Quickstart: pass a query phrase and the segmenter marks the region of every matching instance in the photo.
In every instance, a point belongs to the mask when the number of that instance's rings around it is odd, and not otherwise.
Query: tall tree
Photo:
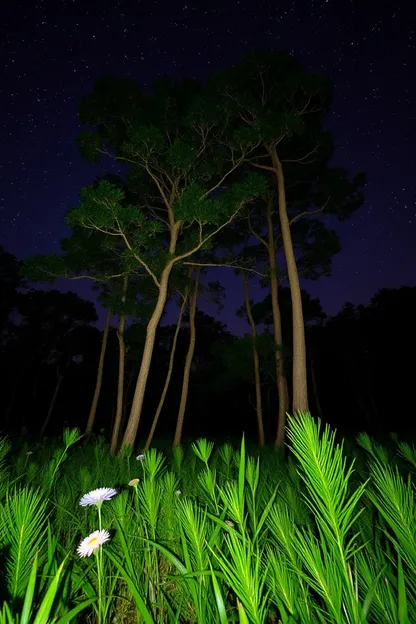
[[[266,235],[262,237],[259,232],[254,229],[249,215],[248,220],[250,231],[254,236],[265,248],[267,253],[268,269],[267,273],[269,278],[273,324],[273,331],[275,343],[276,378],[279,403],[276,444],[277,446],[282,447],[284,442],[284,436],[286,420],[286,415],[289,408],[289,396],[286,376],[282,356],[282,347],[283,343],[282,334],[282,324],[279,301],[279,275],[277,263],[277,241],[274,229],[273,217],[274,207],[274,193],[270,192],[265,203],[266,231]]]
[[[145,451],[150,448],[154,435],[166,398],[172,376],[177,344],[183,317],[189,298],[189,284],[182,294],[181,292],[182,301],[180,305],[179,313],[171,345],[167,372],[164,385],[152,423],[151,428],[147,437],[143,450]]]
[[[221,95],[230,120],[229,124],[244,130],[254,139],[260,140],[262,146],[244,160],[252,166],[269,173],[276,184],[279,217],[292,301],[293,347],[293,387],[292,408],[294,412],[308,409],[305,332],[298,270],[292,237],[291,222],[308,217],[313,214],[336,214],[340,219],[345,218],[360,206],[363,200],[360,190],[366,179],[360,174],[350,181],[345,170],[328,166],[332,159],[334,147],[331,134],[324,128],[325,117],[331,105],[332,89],[329,81],[307,73],[293,57],[279,52],[256,51],[248,55],[241,64],[214,78],[210,85],[213,91]]]
[[[107,347],[111,320],[114,312],[109,308],[107,312],[105,324],[102,335],[101,346],[98,363],[95,387],[86,426],[85,433],[86,437],[91,437],[95,421],[102,384],[105,358]]]
[[[230,223],[245,204],[263,192],[264,184],[262,178],[249,176],[244,181],[223,189],[226,180],[259,144],[258,139],[247,139],[239,134],[230,136],[220,100],[202,93],[198,84],[190,82],[175,84],[166,79],[154,81],[152,95],[144,95],[132,80],[103,79],[97,82],[93,93],[81,102],[80,117],[82,122],[96,128],[92,131],[84,131],[79,139],[82,154],[95,162],[104,154],[129,166],[128,185],[130,190],[137,189],[137,201],[125,205],[123,192],[104,181],[98,188],[83,189],[81,208],[73,210],[68,218],[71,224],[99,230],[124,241],[126,257],[147,270],[158,290],[158,296],[154,311],[148,323],[142,361],[136,385],[130,416],[121,446],[134,444],[142,410],[157,328],[167,300],[169,281],[173,267],[211,243],[214,236]],[[184,246],[184,230],[192,225],[193,244],[189,246],[189,231]]]
[[[193,281],[193,286],[189,302],[189,325],[190,331],[188,351],[186,356],[182,384],[181,397],[173,443],[173,446],[176,447],[180,445],[182,437],[183,426],[189,389],[189,382],[193,358],[195,350],[196,332],[195,318],[196,314],[200,275],[200,269],[197,267],[195,277]]]
[[[117,406],[111,446],[112,450],[119,432],[123,407],[125,354],[124,333],[127,314],[134,314],[137,318],[147,316],[149,303],[153,300],[155,291],[154,285],[146,271],[139,265],[124,255],[124,242],[99,228],[80,227],[76,222],[71,236],[61,240],[61,249],[63,253],[27,258],[23,265],[24,274],[32,280],[53,282],[57,277],[64,277],[71,280],[88,280],[92,282],[94,290],[101,292],[99,298],[108,311],[106,322],[103,333],[95,387],[86,428],[86,435],[90,436],[93,430],[102,384],[104,364],[111,321],[113,314],[119,315],[119,327],[117,332],[119,348],[119,357]],[[106,183],[128,195],[128,190],[118,176],[108,175],[103,178],[97,179],[92,186],[93,189],[100,189],[101,182]]]
[[[265,441],[263,421],[262,396],[261,391],[260,360],[257,342],[257,330],[252,311],[252,306],[249,294],[249,279],[247,273],[243,273],[245,307],[248,320],[251,328],[252,334],[253,365],[255,382],[256,404],[257,425],[259,445],[264,446]]]

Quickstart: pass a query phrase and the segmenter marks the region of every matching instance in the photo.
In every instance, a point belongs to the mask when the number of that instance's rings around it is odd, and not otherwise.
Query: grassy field
[[[388,451],[363,434],[347,451],[332,432],[305,414],[289,421],[287,457],[281,458],[274,450],[248,451],[243,440],[238,449],[226,444],[216,448],[206,440],[163,454],[153,448],[144,455],[111,456],[103,440],[85,444],[76,430],[64,432],[63,441],[50,446],[0,441],[0,624],[43,624],[54,622],[224,624],[229,622],[298,624],[333,623],[403,624],[416,622],[416,514],[413,472],[416,468],[416,449],[398,441]]]

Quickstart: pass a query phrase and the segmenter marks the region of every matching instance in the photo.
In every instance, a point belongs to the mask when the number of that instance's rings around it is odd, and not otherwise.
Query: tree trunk
[[[136,384],[132,405],[128,422],[124,435],[120,452],[121,453],[125,446],[133,446],[135,442],[142,411],[145,392],[152,359],[157,328],[163,313],[167,299],[168,293],[169,278],[174,264],[174,260],[170,260],[163,270],[159,285],[159,294],[155,308],[147,326],[144,347],[141,364]]]
[[[110,323],[112,316],[112,310],[109,308],[107,315],[105,327],[103,333],[102,343],[101,348],[97,373],[96,384],[85,433],[87,437],[91,436],[93,428],[100,394],[102,383],[103,371],[105,355],[107,346]]]
[[[292,410],[294,414],[299,411],[308,411],[307,371],[306,362],[306,352],[305,333],[300,283],[293,246],[286,202],[283,170],[275,146],[271,150],[273,166],[276,174],[280,223],[289,281],[292,305],[293,343],[293,397]]]
[[[118,441],[123,412],[124,390],[125,364],[125,343],[124,336],[126,320],[126,315],[123,310],[122,314],[120,316],[119,327],[117,331],[117,335],[119,346],[119,363],[118,376],[117,399],[115,420],[114,423],[110,448],[110,452],[113,454],[115,453]],[[124,305],[126,301],[128,282],[128,277],[125,275],[123,283],[122,304]]]
[[[158,421],[163,407],[168,390],[173,370],[174,361],[178,337],[181,326],[183,314],[189,297],[185,295],[181,306],[173,339],[172,344],[167,375],[166,377],[164,386],[156,412],[143,450],[146,451],[150,447]]]
[[[252,335],[253,360],[255,381],[256,403],[256,410],[259,445],[264,446],[265,441],[263,421],[262,398],[261,391],[260,368],[259,356],[256,343],[257,335],[256,326],[252,314],[249,293],[248,279],[246,273],[243,274],[245,298],[245,303],[247,316],[251,329]]]
[[[43,424],[40,431],[40,436],[43,436],[47,427],[49,423],[55,406],[59,391],[61,387],[65,372],[67,369],[71,361],[70,357],[64,367],[64,369],[62,373],[59,372],[59,363],[57,369],[57,381],[54,392],[49,407],[47,415]]]
[[[278,287],[279,289],[279,282],[277,274],[276,249],[274,237],[272,217],[273,203],[273,194],[268,201],[266,217],[267,217],[268,235],[268,246],[270,273],[271,299],[272,305],[273,326],[275,346],[276,374],[276,380],[278,393],[279,407],[277,429],[275,445],[281,449],[284,445],[285,437],[286,415],[289,409],[289,398],[287,382],[284,369],[281,349],[283,344]]]
[[[192,363],[195,349],[196,335],[196,328],[195,323],[196,309],[199,285],[199,279],[200,271],[197,269],[194,286],[194,290],[190,299],[189,312],[190,340],[185,363],[182,387],[181,397],[176,427],[173,444],[173,447],[178,447],[181,443],[182,433],[187,401],[189,388],[189,382]]]

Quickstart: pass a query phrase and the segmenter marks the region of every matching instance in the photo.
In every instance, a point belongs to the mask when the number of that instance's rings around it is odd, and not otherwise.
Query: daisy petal
[[[106,530],[96,530],[87,537],[83,539],[77,549],[77,552],[80,557],[88,557],[103,544],[110,539],[110,533]]]
[[[86,494],[82,497],[80,501],[80,505],[84,507],[86,506],[101,505],[105,501],[109,500],[117,494],[117,490],[110,488],[98,488]]]

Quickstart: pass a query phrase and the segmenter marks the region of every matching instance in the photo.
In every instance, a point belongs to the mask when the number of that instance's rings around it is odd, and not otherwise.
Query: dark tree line
[[[97,317],[93,304],[70,292],[33,290],[20,276],[18,261],[3,249],[0,254],[0,274],[2,298],[0,369],[2,383],[0,428],[4,431],[18,433],[27,430],[31,435],[59,433],[65,424],[85,428],[93,393],[100,350],[102,333],[94,325]],[[412,319],[416,303],[416,288],[403,287],[378,292],[367,306],[357,306],[347,303],[336,317],[326,318],[318,301],[302,293],[306,327],[311,411],[347,433],[366,430],[376,434],[394,431],[413,433],[412,400],[413,366],[411,357],[416,345],[416,330]],[[195,317],[196,335],[187,407],[189,415],[184,424],[184,437],[213,436],[217,438],[239,437],[243,431],[256,440],[255,393],[250,335],[235,337],[219,322],[198,309]],[[273,439],[277,401],[275,385],[274,347],[270,296],[253,306],[253,317],[258,328],[257,341],[260,365],[264,427],[267,439]],[[183,369],[189,345],[189,319],[186,312],[179,332],[172,378],[155,435],[155,439],[172,439],[181,395]],[[143,424],[142,444],[150,428],[161,394],[169,362],[175,325],[162,325],[158,329]],[[116,412],[118,344],[116,328],[111,328],[103,373],[104,378],[98,406],[95,432],[102,430],[109,440]],[[126,332],[125,404],[123,411],[122,429],[126,426],[145,335],[145,324],[129,323]],[[283,327],[288,328],[283,335],[283,360],[289,379],[292,359],[290,327],[291,305],[289,291],[281,287],[280,302]],[[244,314],[242,290],[241,305],[239,314]]]

